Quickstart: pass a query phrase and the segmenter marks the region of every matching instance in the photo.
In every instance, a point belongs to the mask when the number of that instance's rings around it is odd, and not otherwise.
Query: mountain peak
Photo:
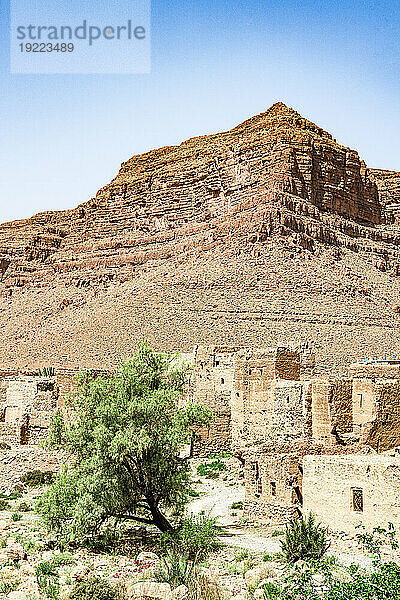
[[[396,225],[387,227],[380,200],[384,192],[386,205],[392,205],[398,191],[396,174],[368,171],[356,152],[337,144],[328,133],[280,101],[263,113],[226,132],[191,139],[181,145],[154,150],[125,161],[116,177],[90,200],[70,211],[42,213],[33,218],[0,226],[0,326],[2,333],[2,361],[4,368],[29,366],[33,368],[46,364],[95,368],[112,367],[121,356],[129,356],[137,341],[145,337],[159,349],[187,351],[193,344],[272,345],[308,339],[318,346],[323,364],[349,362],[361,348],[363,354],[398,351],[398,315],[390,307],[397,305],[400,294],[400,230]]]

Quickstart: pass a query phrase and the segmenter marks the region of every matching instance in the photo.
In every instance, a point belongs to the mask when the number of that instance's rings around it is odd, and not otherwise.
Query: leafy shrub
[[[28,512],[32,510],[32,508],[29,504],[25,502],[22,502],[17,506],[17,510],[21,512]]]
[[[286,574],[282,583],[281,600],[320,600],[320,597],[317,592],[312,578],[316,571],[313,563],[304,562],[294,565]]]
[[[266,600],[278,600],[281,596],[281,591],[280,587],[276,584],[272,582],[266,582],[262,587],[263,595],[263,599]]]
[[[236,501],[238,502],[233,502],[230,507],[233,510],[242,510],[243,508],[243,501]]]
[[[20,513],[16,512],[14,513],[13,513],[11,517],[14,522],[20,521],[22,519],[22,515]]]
[[[372,555],[374,564],[378,564],[382,562],[382,546],[389,546],[393,552],[399,548],[399,544],[396,537],[396,532],[393,523],[388,522],[388,528],[378,527],[373,528],[372,532],[367,532],[365,526],[361,525],[356,526],[356,529],[361,531],[355,535],[358,541],[364,548],[367,551]]]
[[[400,566],[393,562],[380,564],[373,573],[366,572],[357,565],[353,565],[350,570],[352,578],[350,582],[334,582],[331,588],[326,595],[326,600],[357,600],[362,599],[385,600],[389,599],[396,600],[400,600]]]
[[[35,486],[51,484],[54,479],[54,472],[50,471],[33,470],[28,472],[20,478],[22,482],[31,487],[35,487]]]
[[[16,590],[18,586],[18,583],[14,582],[6,581],[4,582],[0,582],[0,594],[8,594],[11,592]]]
[[[163,557],[161,566],[156,573],[157,580],[169,583],[173,589],[181,585],[185,585],[189,591],[188,595],[190,600],[223,600],[223,592],[219,584],[218,580],[200,570],[197,562],[190,559],[190,557],[188,553],[174,547],[168,549],[167,556]]]
[[[315,516],[311,513],[305,519],[302,515],[298,520],[294,519],[290,521],[286,528],[284,540],[281,541],[281,550],[284,558],[287,562],[292,564],[299,560],[320,560],[331,545],[327,540],[327,536],[326,529],[322,527],[320,523],[316,523]]]
[[[70,593],[69,600],[117,600],[121,598],[121,593],[119,589],[103,579],[97,578],[92,578],[85,581],[76,583],[73,588],[72,592]]]
[[[226,466],[221,460],[217,459],[207,463],[201,463],[197,468],[197,474],[205,477],[214,479],[219,477],[220,473],[227,470]]]
[[[218,535],[220,530],[216,523],[216,519],[205,515],[190,515],[182,520],[180,525],[176,531],[172,534],[164,534],[162,538],[162,544],[167,550],[173,548],[177,553],[182,552],[187,553],[188,560],[199,561],[204,560],[209,553],[219,548]]]
[[[60,588],[59,583],[59,575],[54,564],[50,561],[40,562],[36,567],[36,575],[38,586],[43,595],[47,598],[54,600],[58,600]]]
[[[9,504],[4,498],[0,499],[0,511],[4,511],[9,510],[10,506]]]

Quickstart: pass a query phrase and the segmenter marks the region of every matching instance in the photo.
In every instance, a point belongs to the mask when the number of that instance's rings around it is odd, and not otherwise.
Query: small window
[[[224,378],[221,378],[221,384],[223,385],[225,382]]]
[[[271,494],[272,496],[276,496],[276,483],[275,481],[271,481],[270,484],[270,488]]]
[[[249,371],[249,375],[251,375],[253,371],[254,370],[250,368]]]
[[[256,495],[259,496],[262,494],[262,482],[261,478],[257,480],[256,485]]]
[[[352,488],[352,510],[359,513],[363,512],[363,490],[359,488]]]
[[[236,392],[236,396],[239,397],[240,395],[240,393],[238,392]]]
[[[356,395],[358,396],[359,406],[361,409],[363,406],[363,395],[361,394]]]
[[[215,363],[216,366],[219,366],[220,362],[219,360],[216,360]]]
[[[257,480],[259,479],[259,465],[257,461],[251,463],[251,468],[253,472],[254,470],[254,479]]]

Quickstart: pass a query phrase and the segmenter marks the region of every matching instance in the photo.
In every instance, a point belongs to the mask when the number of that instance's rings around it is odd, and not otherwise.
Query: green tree
[[[175,367],[174,357],[154,352],[143,342],[134,357],[121,365],[111,378],[90,378],[85,372],[80,379],[80,394],[72,401],[76,416],[61,426],[59,415],[50,438],[53,444],[70,453],[72,459],[39,502],[39,510],[49,529],[68,541],[95,534],[113,521],[131,520],[157,526],[162,532],[173,532],[170,515],[179,513],[187,500],[187,490],[190,485],[190,473],[188,461],[180,456],[182,446],[191,440],[194,428],[210,422],[211,412],[201,405],[192,404],[180,409],[179,401],[187,376],[188,367]]]

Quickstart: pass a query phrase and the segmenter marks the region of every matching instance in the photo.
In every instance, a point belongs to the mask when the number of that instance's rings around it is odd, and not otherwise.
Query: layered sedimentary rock
[[[145,337],[158,348],[190,350],[195,343],[255,346],[311,340],[319,357],[320,368],[372,353],[400,350],[396,332],[399,322],[400,229],[387,218],[386,205],[397,195],[397,174],[367,169],[356,152],[337,143],[332,136],[281,103],[223,134],[190,139],[179,146],[155,150],[124,162],[116,178],[91,200],[71,211],[41,213],[31,219],[0,225],[0,324],[3,366],[33,367],[45,363],[64,366],[112,367],[119,358],[131,354],[138,340]]]
[[[378,188],[379,198],[382,205],[385,222],[391,224],[400,225],[400,172],[384,170],[373,169],[368,172]]]

